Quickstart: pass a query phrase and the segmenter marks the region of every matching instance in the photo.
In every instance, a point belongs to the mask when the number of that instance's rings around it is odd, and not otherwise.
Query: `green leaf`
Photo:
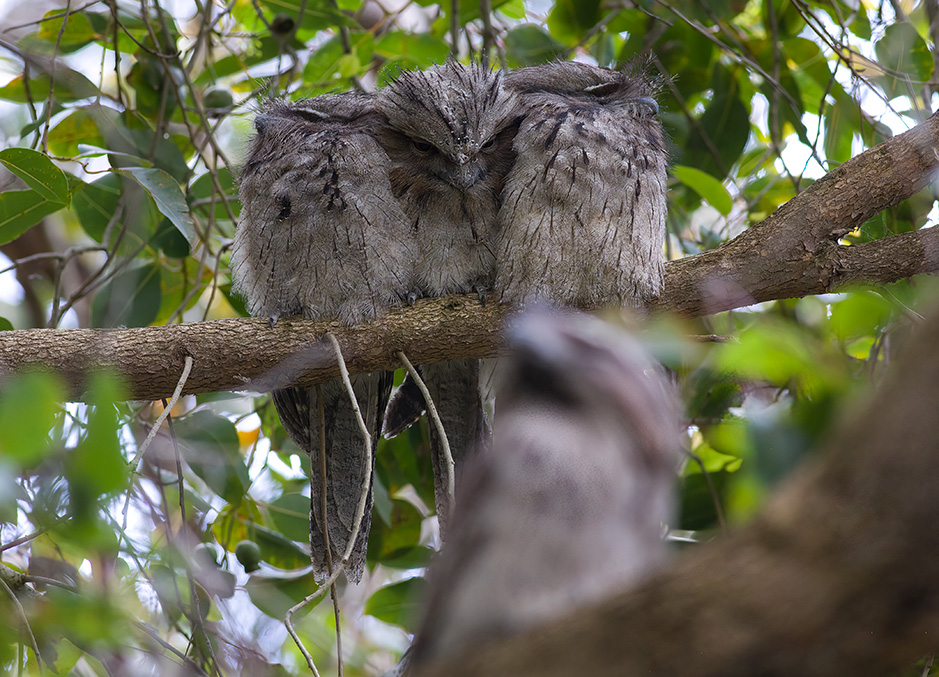
[[[366,603],[365,613],[381,620],[398,626],[411,633],[415,632],[417,623],[420,619],[421,603],[426,586],[425,580],[419,576],[384,587],[373,593]]]
[[[843,300],[831,305],[830,327],[835,336],[842,340],[852,339],[873,335],[884,328],[893,315],[891,304],[880,295],[869,291],[861,291],[850,294]]]
[[[0,331],[6,331],[11,330],[14,328],[12,324],[8,319],[4,317],[0,317]]]
[[[413,504],[395,497],[392,501],[392,509],[389,523],[385,523],[380,519],[373,523],[372,531],[368,544],[368,558],[370,562],[382,562],[386,559],[395,558],[405,549],[416,546],[419,542],[423,517]]]
[[[53,374],[38,372],[29,372],[6,377],[0,396],[0,456],[10,459],[24,467],[32,466],[44,458],[51,451],[49,432],[61,407],[60,402],[65,396],[65,387],[59,378]]]
[[[910,95],[909,86],[911,82],[915,87],[928,81],[933,71],[933,60],[930,50],[911,22],[898,22],[887,26],[881,39],[876,43],[875,48],[879,64],[900,74],[885,73],[878,79],[891,98]]]
[[[101,243],[107,226],[118,208],[122,187],[122,180],[115,174],[108,173],[93,182],[84,186],[81,190],[75,193],[72,203],[72,208],[86,234],[97,242]]]
[[[310,58],[304,70],[304,81],[311,86],[323,91],[337,87],[345,79],[358,73],[370,64],[374,48],[374,41],[370,32],[351,32],[349,36],[353,54],[345,54],[340,37],[335,36],[322,45]]]
[[[183,259],[190,255],[191,249],[190,244],[169,219],[163,219],[157,229],[152,241],[152,245],[160,249],[163,253],[172,258]]]
[[[153,322],[159,310],[162,295],[161,284],[162,267],[156,262],[152,261],[117,274],[99,290],[92,302],[92,327],[111,327],[120,326],[137,327],[146,326]]]
[[[749,116],[746,108],[737,94],[714,88],[719,92],[707,107],[700,119],[700,126],[693,128],[686,146],[686,152],[684,164],[696,167],[720,179],[724,176],[722,169],[729,171],[734,162],[739,158],[749,137],[750,129]],[[711,147],[715,148],[723,168],[719,167],[712,154]]]
[[[207,64],[207,68],[195,79],[195,84],[201,86],[217,83],[221,78],[238,73],[247,73],[250,68],[261,63],[275,59],[284,49],[282,42],[270,36],[266,36],[250,44],[245,51],[237,51],[214,62]],[[294,41],[293,48],[303,48],[302,44]]]
[[[16,147],[0,151],[0,163],[48,201],[68,205],[71,198],[65,173],[51,161],[49,157],[40,152],[26,148]]]
[[[413,546],[400,549],[389,554],[380,560],[380,564],[386,568],[405,570],[417,569],[427,567],[430,563],[436,551],[432,548],[425,546]]]
[[[61,102],[65,102],[94,97],[100,93],[97,87],[83,75],[65,66],[60,62],[56,65],[54,90],[55,98]],[[50,78],[46,72],[29,79],[29,97],[26,90],[22,76],[15,78],[0,89],[0,99],[10,100],[19,103],[36,102],[48,99]]]
[[[707,477],[700,473],[686,475],[680,479],[679,489],[681,509],[677,528],[691,530],[703,530],[716,526],[718,522],[718,516],[714,496],[711,491],[712,484],[716,492],[718,500],[723,501],[724,488],[727,483],[727,473],[714,471]],[[699,467],[693,462],[689,461],[688,466],[692,468]]]
[[[267,507],[274,527],[283,535],[295,541],[306,542],[309,537],[310,523],[310,497],[297,493],[283,494]]]
[[[190,219],[188,208],[179,184],[168,174],[161,169],[137,167],[113,170],[119,174],[132,179],[141,185],[153,199],[161,213],[166,216],[187,240],[191,244],[195,244],[195,232]]]
[[[276,576],[268,574],[252,574],[244,587],[254,605],[260,610],[272,618],[282,621],[288,610],[293,606],[297,604],[319,587],[316,582],[312,571],[301,575],[281,576]],[[297,616],[301,616],[310,611],[314,605],[308,605]],[[322,598],[328,599],[328,594]]]
[[[5,244],[17,238],[47,216],[63,208],[63,203],[57,201],[53,202],[47,200],[34,190],[6,191],[0,195],[0,244]]]
[[[846,102],[839,101],[828,107],[825,114],[825,128],[824,147],[826,158],[831,162],[840,164],[852,158],[852,144],[854,136],[854,126],[851,118],[856,118],[859,112],[855,103],[850,100]]]
[[[240,503],[250,482],[248,471],[242,458],[236,428],[229,419],[206,410],[199,410],[178,421],[176,425],[176,431],[185,459],[195,474],[201,478],[215,493],[229,503]]]
[[[446,60],[449,50],[448,44],[440,38],[427,33],[415,34],[399,31],[392,31],[382,36],[375,45],[375,52],[390,61],[382,69],[383,73],[387,72],[390,66],[396,65],[404,69],[423,69]]]
[[[727,216],[732,208],[732,198],[721,182],[712,176],[696,168],[680,165],[673,165],[670,170],[674,176],[697,193],[723,215]]]
[[[103,495],[112,494],[126,487],[130,469],[122,454],[122,448],[119,436],[119,422],[115,403],[125,398],[124,390],[115,374],[95,373],[92,378],[89,394],[88,421],[85,435],[68,455],[65,466],[65,473],[69,482],[70,514],[80,520],[93,519],[99,507],[99,498]]]
[[[79,151],[79,144],[100,145],[105,142],[94,119],[83,109],[77,109],[50,129],[48,137],[49,151],[55,155],[62,156],[76,156]]]
[[[561,57],[565,51],[564,45],[556,40],[539,27],[529,24],[524,24],[509,31],[506,35],[505,40],[507,61],[511,67],[534,65],[548,62]]]
[[[214,216],[215,220],[229,220],[229,209],[236,217],[240,214],[241,204],[238,198],[238,186],[230,169],[222,166],[216,173],[220,185],[227,199],[227,209],[224,199],[218,195],[211,174],[207,172],[198,177],[190,186],[189,194],[194,201],[208,201],[215,195],[215,205]],[[209,212],[209,204],[193,207],[208,216]]]
[[[60,53],[71,53],[85,46],[99,37],[86,13],[73,11],[69,13],[66,21],[61,10],[57,9],[47,12],[44,16],[38,32],[38,37],[57,47]],[[63,31],[63,20],[65,24]]]
[[[352,28],[358,27],[357,22],[331,6],[323,0],[260,0],[261,5],[275,14],[284,14],[297,21],[300,8],[303,7],[304,11],[299,25],[307,30],[318,31],[328,28],[344,26]]]
[[[294,540],[276,531],[267,528],[255,523],[247,523],[246,528],[246,538],[252,540],[258,544],[262,553],[262,559],[270,565],[284,569],[295,569],[307,567],[310,563],[309,549],[300,545]],[[302,540],[305,542],[309,537],[309,526]],[[307,513],[309,513],[309,499],[307,499]]]
[[[161,169],[181,183],[189,178],[189,169],[179,143],[174,139],[159,135],[139,118],[130,113],[122,114],[112,109],[95,104],[82,108],[93,118],[105,141],[105,147],[118,153],[109,158],[113,167],[138,166],[154,166]]]
[[[547,25],[551,35],[566,44],[575,44],[584,36],[586,32],[596,24],[599,19],[599,0],[556,0],[547,20]]]

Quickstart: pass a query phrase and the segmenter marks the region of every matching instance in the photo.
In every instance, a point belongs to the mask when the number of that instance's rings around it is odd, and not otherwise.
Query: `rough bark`
[[[422,672],[422,676],[468,677],[472,675],[526,677],[662,675],[733,676],[881,676],[939,648],[939,528],[935,525],[939,507],[936,423],[939,410],[939,315],[937,311],[911,342],[895,370],[866,405],[856,407],[831,436],[821,460],[805,468],[772,499],[763,514],[738,533],[685,555],[670,569],[638,588],[540,629],[487,647],[477,647],[463,659]]]
[[[194,358],[194,366],[184,392],[193,393],[227,390],[267,390],[290,383],[311,384],[334,379],[339,374],[332,356],[318,339],[328,330],[336,333],[352,372],[371,371],[397,367],[396,351],[403,350],[418,364],[446,359],[488,357],[500,352],[499,328],[510,310],[492,303],[483,306],[470,296],[454,296],[420,302],[413,307],[394,310],[375,324],[349,328],[334,324],[282,319],[273,330],[263,320],[243,319],[124,330],[23,330],[0,333],[0,375],[35,365],[63,373],[77,396],[89,370],[108,366],[125,376],[132,399],[152,399],[172,394],[188,354]],[[855,157],[779,208],[769,217],[718,249],[667,264],[665,292],[652,308],[694,317],[758,302],[827,292],[849,282],[893,282],[913,274],[939,271],[939,228],[931,228],[856,246],[838,245],[838,239],[876,213],[897,204],[931,183],[939,166],[939,115],[935,115],[921,125]]]
[[[666,271],[666,292],[659,305],[690,316],[718,312],[760,301],[797,297],[828,291],[847,281],[889,282],[919,272],[935,272],[939,266],[939,235],[931,229],[861,245],[858,253],[852,247],[839,245],[837,240],[882,210],[898,204],[934,181],[939,164],[939,113],[920,125],[850,159],[775,211],[772,215],[717,249],[670,264]],[[893,260],[893,267],[853,268],[861,257],[885,257],[898,255],[904,258]]]

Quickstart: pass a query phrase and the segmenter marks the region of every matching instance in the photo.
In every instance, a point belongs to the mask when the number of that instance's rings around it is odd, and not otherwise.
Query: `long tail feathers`
[[[385,371],[352,376],[353,389],[371,438],[371,454],[366,454],[363,437],[345,388],[341,382],[331,382],[320,386],[325,424],[326,482],[326,505],[325,520],[328,525],[329,557],[327,553],[322,505],[322,486],[319,405],[316,388],[292,388],[274,391],[274,402],[285,428],[297,444],[311,456],[311,529],[310,534],[314,574],[320,581],[328,577],[330,568],[338,566],[353,535],[357,508],[363,491],[367,492],[366,504],[352,552],[345,568],[347,578],[353,582],[359,581],[364,570],[372,504],[374,455],[380,429],[381,415],[387,403],[391,385],[391,374]],[[371,455],[371,462],[367,463],[366,455]]]

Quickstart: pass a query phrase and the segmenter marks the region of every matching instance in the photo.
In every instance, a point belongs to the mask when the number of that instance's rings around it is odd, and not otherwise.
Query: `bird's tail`
[[[390,392],[391,375],[388,371],[352,376],[351,382],[362,417],[371,438],[371,450],[367,455],[362,432],[345,387],[340,381],[330,382],[319,387],[291,388],[274,391],[274,402],[285,428],[297,444],[311,455],[311,526],[310,537],[314,575],[320,580],[327,578],[331,569],[339,565],[353,536],[358,508],[364,492],[365,504],[355,541],[344,572],[351,582],[359,581],[364,570],[373,496],[374,459],[381,419]],[[325,438],[325,459],[321,459],[319,399],[321,393]],[[323,460],[325,460],[325,484],[323,480]],[[325,547],[328,533],[329,548]]]

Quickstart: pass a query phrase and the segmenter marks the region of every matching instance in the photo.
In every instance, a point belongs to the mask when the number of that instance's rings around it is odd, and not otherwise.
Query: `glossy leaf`
[[[74,12],[69,13],[66,21],[61,10],[57,9],[47,12],[44,16],[38,32],[38,38],[56,46],[59,52],[69,53],[77,50],[85,46],[99,37],[92,24],[91,20],[85,12]]]
[[[748,112],[738,96],[732,90],[727,92],[716,90],[722,93],[716,94],[699,120],[700,125],[693,128],[686,147],[683,164],[695,167],[717,178],[722,178],[724,174],[740,156],[749,137],[750,129]]]
[[[248,593],[252,603],[261,611],[272,618],[282,622],[288,610],[300,602],[318,588],[314,575],[310,572],[298,575],[278,576],[270,574],[253,574],[245,585],[245,589]],[[312,604],[297,614],[296,618],[310,611]]]
[[[423,578],[417,577],[383,587],[371,595],[366,603],[365,613],[388,623],[400,626],[408,632],[415,632],[416,626],[420,619],[420,600],[426,589],[426,584]]]
[[[691,188],[722,214],[725,216],[729,214],[732,207],[732,199],[729,193],[719,180],[710,175],[696,168],[679,165],[673,165],[670,169],[671,173],[683,183]]]
[[[108,225],[114,217],[117,211],[122,189],[122,180],[115,174],[108,173],[83,187],[73,198],[72,208],[86,234],[97,242],[101,243]]]
[[[164,171],[156,168],[133,167],[114,171],[119,174],[132,179],[141,185],[153,199],[161,213],[166,216],[187,240],[190,244],[195,242],[195,234],[189,214],[188,206],[178,183]]]
[[[599,9],[600,5],[599,0],[557,0],[548,16],[547,25],[552,36],[566,44],[574,44],[583,37],[585,33],[597,23],[600,17]]]
[[[236,503],[240,502],[249,484],[248,471],[241,456],[237,433],[233,424],[226,418],[205,410],[199,410],[179,420],[176,424],[176,431],[184,458],[195,474],[201,479],[219,496],[229,503]]]
[[[17,238],[47,216],[63,208],[63,203],[56,201],[49,201],[33,190],[7,191],[0,194],[0,244],[5,244]]]
[[[24,181],[27,185],[38,193],[47,201],[68,205],[71,198],[65,173],[51,161],[47,155],[27,148],[10,148],[0,151],[0,164]]]
[[[382,36],[375,44],[375,53],[384,57],[399,65],[401,69],[423,69],[435,64],[445,61],[449,52],[449,47],[446,42],[432,35],[423,33],[417,34],[408,33],[403,31],[392,31]]]
[[[267,507],[274,527],[283,535],[295,541],[305,542],[309,539],[310,521],[310,510],[311,506],[310,497],[298,493],[284,494]]]

